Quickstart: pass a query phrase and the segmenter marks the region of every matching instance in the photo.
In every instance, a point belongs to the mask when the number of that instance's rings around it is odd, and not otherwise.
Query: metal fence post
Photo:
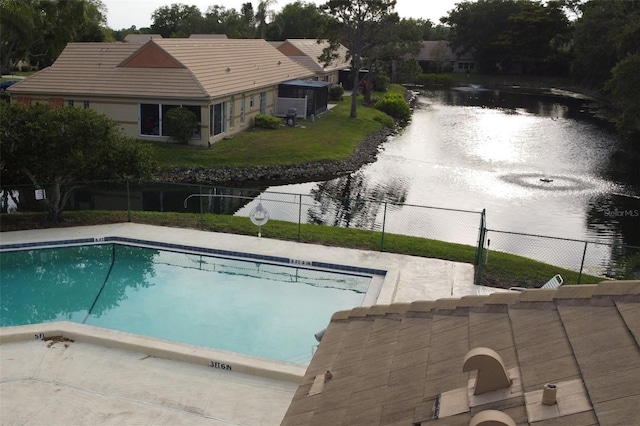
[[[380,251],[384,251],[384,242],[385,230],[386,222],[387,204],[388,204],[385,200],[384,205],[383,220],[382,229],[381,242],[381,246]]]
[[[480,222],[478,242],[476,253],[475,265],[476,267],[474,280],[474,284],[481,285],[482,269],[483,260],[484,243],[486,236],[486,211],[487,210],[483,209],[480,215]]]
[[[202,198],[202,186],[199,186],[199,197],[200,215],[200,230],[203,230],[203,217]]]
[[[480,265],[482,263],[484,243],[485,239],[486,232],[485,213],[485,209],[483,209],[480,215],[480,220],[479,233],[477,249],[476,254],[476,265]]]
[[[299,194],[299,207],[298,226],[298,241],[301,241],[301,224],[302,204],[302,194]]]
[[[581,284],[581,280],[584,264],[587,250],[588,242],[589,241],[585,241],[585,243],[582,257],[579,274],[578,280],[578,284]]]
[[[130,188],[129,181],[128,177],[126,181],[127,195],[127,204],[128,218],[128,222],[131,222],[131,207]]]

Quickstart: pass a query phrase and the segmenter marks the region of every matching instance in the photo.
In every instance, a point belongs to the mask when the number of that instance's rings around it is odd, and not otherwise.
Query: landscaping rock
[[[299,182],[329,179],[355,171],[364,165],[375,161],[380,145],[393,133],[393,129],[385,129],[367,136],[354,151],[353,155],[349,158],[337,161],[332,161],[279,166],[231,167],[212,168],[212,169],[200,167],[194,168],[175,168],[157,172],[154,176],[154,180],[162,182],[197,184],[220,185],[225,185],[260,181],[272,183],[285,182]]]

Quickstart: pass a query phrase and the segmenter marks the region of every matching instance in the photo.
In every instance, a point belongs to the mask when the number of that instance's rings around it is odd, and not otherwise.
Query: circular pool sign
[[[256,207],[251,210],[250,215],[250,219],[252,223],[258,226],[262,226],[268,222],[269,218],[269,214],[267,210],[259,202]]]

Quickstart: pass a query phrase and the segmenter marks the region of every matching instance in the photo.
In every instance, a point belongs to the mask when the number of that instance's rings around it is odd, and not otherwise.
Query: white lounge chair
[[[541,287],[539,288],[542,289],[555,289],[563,285],[563,278],[558,274],[555,275]],[[510,287],[509,290],[520,291],[526,290],[528,288],[522,287]]]
[[[519,291],[523,291],[529,288],[523,287],[511,287],[507,290],[508,289],[497,288],[481,286],[475,286],[475,294],[484,296],[485,295],[489,295],[498,292]],[[538,289],[555,289],[559,287],[563,284],[563,279],[561,275],[557,274],[548,281],[542,286]]]
[[[492,288],[480,286],[476,286],[475,290],[475,294],[483,296],[491,294],[495,292],[496,292],[496,290]]]

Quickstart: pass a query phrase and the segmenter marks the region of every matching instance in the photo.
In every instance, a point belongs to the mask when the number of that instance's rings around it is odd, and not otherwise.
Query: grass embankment
[[[475,247],[422,238],[393,234],[385,234],[383,241],[381,232],[306,224],[299,226],[294,223],[271,220],[261,229],[262,237],[269,238],[357,249],[378,251],[382,249],[386,252],[469,263],[474,263],[476,251]],[[559,272],[567,284],[578,283],[578,273],[526,258],[505,253],[491,252],[490,262],[483,266],[483,284],[498,287],[520,286],[531,287],[538,287]],[[256,227],[247,218],[223,215],[202,215],[189,213],[155,212],[137,212],[131,212],[131,221],[135,223],[195,229],[201,229],[205,231],[255,236],[257,232]],[[58,226],[80,226],[127,222],[129,219],[127,211],[71,211],[64,214],[64,222]],[[38,228],[44,225],[45,215],[41,213],[23,213],[21,214],[3,214],[0,218],[1,231]],[[581,283],[598,283],[602,278],[582,275]]]

